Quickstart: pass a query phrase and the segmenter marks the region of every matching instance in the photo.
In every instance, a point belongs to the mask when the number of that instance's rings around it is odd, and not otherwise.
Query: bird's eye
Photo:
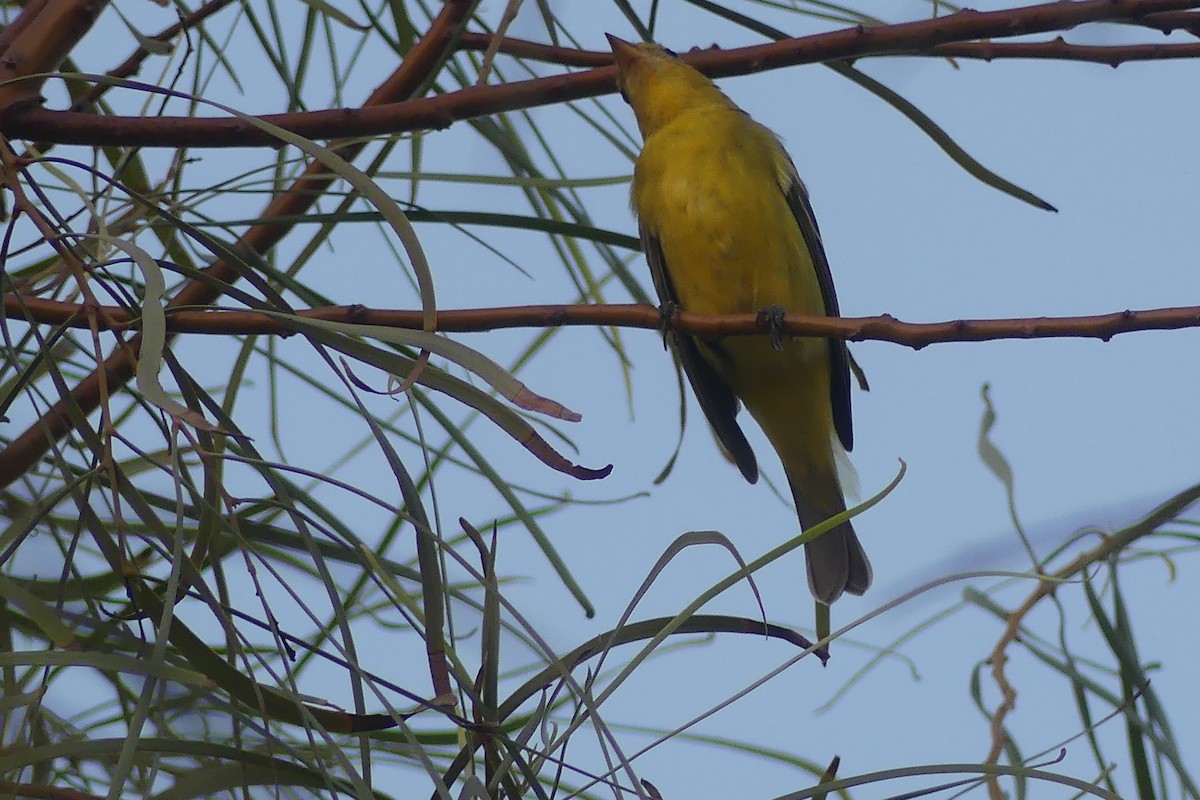
[[[674,58],[679,58],[678,54],[674,51],[668,48],[663,47],[662,49],[665,54]]]

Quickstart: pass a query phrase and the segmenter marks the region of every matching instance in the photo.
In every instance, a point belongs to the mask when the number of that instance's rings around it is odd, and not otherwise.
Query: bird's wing
[[[755,455],[736,420],[739,406],[735,395],[703,356],[694,337],[670,331],[667,338],[681,363],[701,407],[719,442],[747,480],[754,484],[758,478],[758,470]],[[660,302],[665,306],[679,307],[679,301],[668,272],[659,240],[642,225],[639,231],[645,255]]]
[[[831,316],[841,315],[828,262],[814,214],[811,207],[807,192],[793,165],[789,164],[791,168],[788,185],[783,187],[788,204],[797,223],[811,255],[826,313]],[[831,373],[830,377],[831,397],[834,424],[840,440],[846,451],[852,450],[853,439],[851,411],[849,355],[846,343],[843,339],[829,339]]]

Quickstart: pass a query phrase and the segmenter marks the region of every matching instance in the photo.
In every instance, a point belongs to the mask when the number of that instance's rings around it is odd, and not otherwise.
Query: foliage
[[[604,478],[611,453],[576,447],[579,415],[555,398],[555,348],[589,347],[588,368],[633,388],[626,332],[607,323],[563,344],[567,309],[528,312],[532,330],[469,346],[438,324],[439,291],[489,304],[556,302],[566,307],[648,301],[628,220],[592,218],[593,197],[623,193],[627,175],[592,175],[587,147],[633,157],[639,144],[617,111],[609,55],[579,47],[595,26],[545,1],[496,9],[468,0],[361,5],[210,2],[155,11],[79,0],[38,0],[9,8],[0,99],[0,177],[9,199],[3,251],[3,343],[0,582],[0,795],[37,797],[406,796],[548,797],[571,793],[659,796],[635,759],[663,738],[691,754],[710,744],[804,771],[796,798],[909,778],[915,795],[961,786],[1035,794],[1044,781],[1103,798],[1118,796],[1110,744],[1094,732],[1112,714],[1125,719],[1125,763],[1141,797],[1200,796],[1140,650],[1119,574],[1147,535],[1193,550],[1196,532],[1180,519],[1198,489],[1173,497],[1137,525],[1031,559],[1037,580],[975,576],[956,611],[982,608],[997,619],[997,646],[973,677],[974,698],[990,724],[992,751],[978,763],[911,766],[839,779],[826,753],[804,754],[661,725],[648,748],[607,712],[610,698],[676,648],[685,662],[719,634],[765,635],[789,651],[783,669],[824,654],[793,629],[746,616],[698,612],[705,603],[801,544],[794,538],[754,561],[716,532],[682,535],[653,568],[622,614],[570,645],[539,630],[533,609],[568,595],[580,615],[593,613],[593,599],[556,546],[558,512],[632,500],[598,491],[580,500],[576,481]],[[774,44],[693,54],[696,64],[724,77],[819,61],[897,110],[973,177],[1038,209],[1050,204],[980,163],[913,103],[858,68],[854,59],[899,54],[935,59],[1051,58],[1104,63],[1196,57],[1200,2],[1103,0],[969,14],[935,1],[927,19],[895,25],[843,4],[689,1],[690,11]],[[1004,723],[1017,693],[1003,666],[1017,648],[1069,684],[1096,776],[1058,774],[1051,754],[1026,754]],[[687,547],[715,543],[731,553],[730,575],[667,616],[640,619],[641,598]],[[1056,35],[1086,21],[1176,35],[1120,45],[1067,44]],[[1110,654],[1102,661],[1081,660],[1065,632],[1083,606]],[[653,38],[658,11],[615,0],[602,13]],[[543,45],[502,35],[518,14],[542,25]],[[980,454],[1011,491],[1012,471],[986,434]],[[1081,335],[1106,338],[1135,316],[1073,324]],[[503,566],[510,551],[538,581],[536,601]],[[1184,327],[1199,318],[1193,312],[1147,318],[1146,327]],[[881,648],[866,670],[890,659],[923,625]],[[404,326],[366,306],[420,308]],[[1029,336],[1027,322],[1004,321],[999,335]],[[1007,608],[996,597],[1017,585],[1026,599]],[[473,317],[475,327],[499,326],[499,312]],[[845,336],[888,338],[886,325]]]

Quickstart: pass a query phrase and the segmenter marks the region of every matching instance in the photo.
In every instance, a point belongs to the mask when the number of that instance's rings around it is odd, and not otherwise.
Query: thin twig
[[[1018,692],[1009,681],[1005,672],[1007,647],[1018,637],[1024,618],[1046,597],[1050,595],[1061,585],[1092,565],[1103,562],[1182,513],[1186,508],[1200,499],[1200,484],[1189,488],[1163,503],[1144,518],[1106,538],[1096,547],[1081,554],[1067,565],[1045,576],[1020,606],[1008,615],[1007,623],[987,662],[992,666],[993,679],[1000,691],[1002,699],[991,719],[991,746],[985,764],[996,765],[1003,750],[1004,742],[1004,721],[1015,706]],[[999,800],[1003,797],[997,775],[988,775],[989,794],[992,800]]]

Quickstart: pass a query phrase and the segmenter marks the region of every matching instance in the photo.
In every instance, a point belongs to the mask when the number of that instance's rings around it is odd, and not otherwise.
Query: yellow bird
[[[619,70],[619,88],[634,112],[645,143],[635,167],[630,201],[639,221],[642,243],[660,301],[693,312],[708,314],[787,311],[816,315],[838,315],[839,311],[827,260],[804,185],[777,136],[744,113],[706,77],[657,44],[633,44],[608,35]],[[813,526],[846,509],[836,463],[852,446],[849,358],[844,341],[806,337],[784,339],[781,347],[767,335],[710,339],[673,334],[670,339],[717,438],[750,483],[759,478],[755,456],[736,420],[739,399],[755,418],[780,457],[792,491],[802,529]],[[819,603],[831,604],[846,591],[861,596],[871,583],[871,566],[848,520],[806,545],[809,587]]]

